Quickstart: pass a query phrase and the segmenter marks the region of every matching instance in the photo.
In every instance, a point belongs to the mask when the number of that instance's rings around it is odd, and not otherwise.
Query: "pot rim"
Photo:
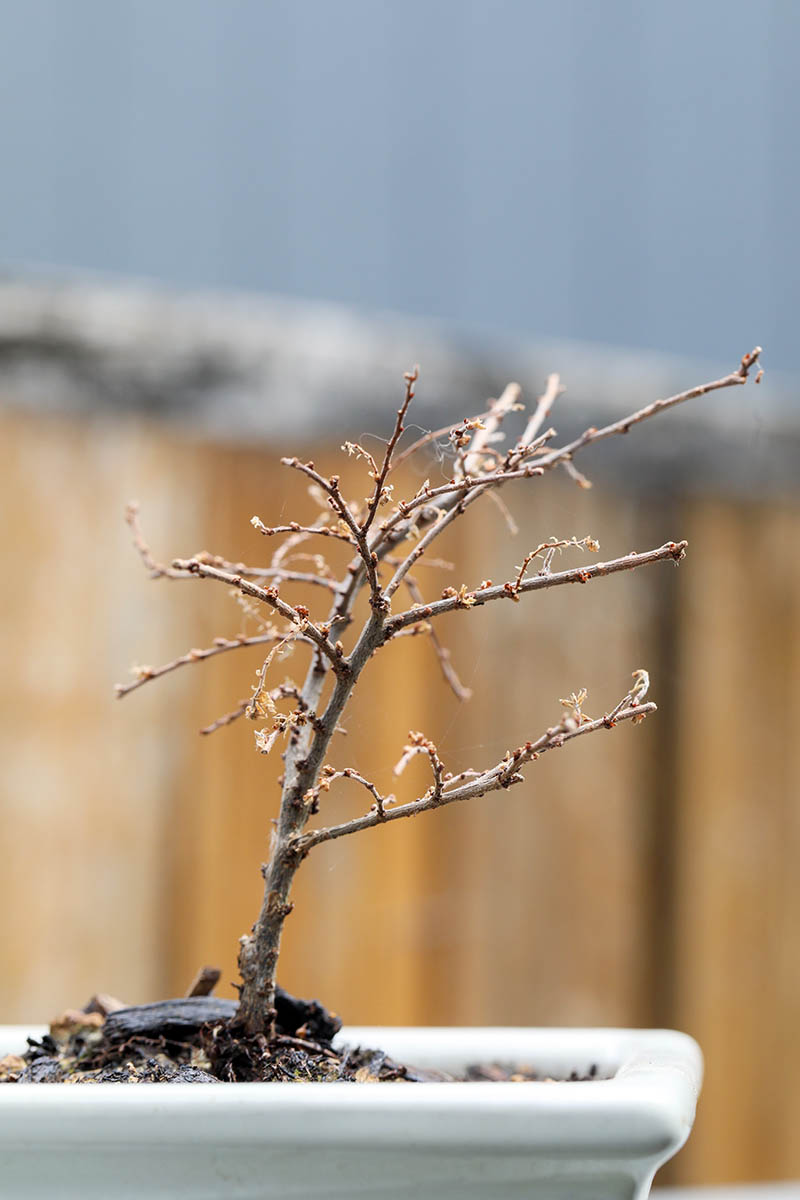
[[[463,1066],[468,1061],[535,1061],[552,1074],[586,1071],[592,1062],[608,1077],[584,1081],[384,1083],[358,1086],[351,1083],[305,1083],[294,1088],[284,1083],[152,1084],[143,1086],[38,1084],[0,1086],[0,1144],[41,1143],[43,1132],[49,1141],[159,1144],[213,1140],[233,1145],[255,1140],[300,1146],[363,1144],[365,1136],[382,1145],[437,1145],[469,1142],[498,1150],[521,1145],[572,1154],[579,1150],[604,1157],[674,1153],[690,1133],[702,1077],[702,1054],[689,1036],[669,1030],[586,1029],[540,1029],[505,1027],[348,1027],[337,1040],[378,1046],[389,1054],[421,1066]],[[47,1030],[0,1026],[0,1055]]]

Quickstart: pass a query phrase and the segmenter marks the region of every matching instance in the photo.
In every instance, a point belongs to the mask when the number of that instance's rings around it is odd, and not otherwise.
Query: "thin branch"
[[[244,577],[254,579],[271,579],[280,582],[298,582],[321,587],[336,594],[339,587],[338,581],[331,576],[309,572],[303,572],[277,566],[265,567],[255,567],[239,562],[230,561],[218,556],[205,553],[194,555],[197,560]],[[184,572],[175,572],[173,578],[190,578]],[[304,556],[316,561],[318,556]],[[296,554],[295,558],[304,557]]]
[[[366,537],[382,501],[385,482],[391,468],[394,451],[405,429],[403,422],[415,394],[415,385],[419,377],[419,367],[415,366],[411,372],[405,373],[404,378],[406,385],[404,400],[398,410],[394,429],[387,444],[381,468],[376,479],[373,494],[368,503],[368,510],[361,527],[361,533]]]
[[[442,794],[445,778],[445,772],[444,765],[440,757],[435,743],[419,731],[409,731],[409,743],[404,747],[402,756],[394,768],[393,772],[395,776],[400,776],[413,758],[419,754],[424,754],[428,757],[433,775],[433,784],[432,793],[438,796]]]
[[[520,594],[573,583],[586,583],[593,579],[633,569],[659,561],[673,561],[677,563],[683,559],[688,545],[686,541],[667,543],[659,548],[640,553],[635,553],[613,560],[549,574],[540,574],[524,580],[517,586],[512,582],[481,588],[471,592],[462,591],[426,605],[421,609],[413,609],[398,614],[387,621],[385,631],[387,640],[400,630],[422,619],[429,619],[457,609],[477,607],[494,600],[505,599],[516,599]]]
[[[375,803],[372,808],[380,821],[385,820],[385,806],[395,800],[393,795],[385,796],[381,795],[376,786],[353,768],[335,769],[330,766],[321,768],[319,783],[307,791],[304,796],[304,802],[310,813],[315,813],[319,811],[319,798],[322,791],[327,792],[337,779],[352,779],[366,789],[374,797]]]
[[[627,416],[599,429],[592,427],[570,443],[537,459],[537,465],[545,470],[564,461],[569,461],[574,454],[585,447],[615,435],[626,434],[633,426],[646,420],[669,408],[714,391],[746,383],[750,369],[757,363],[762,350],[757,345],[752,352],[743,356],[740,365],[736,370],[721,378],[692,388],[664,399],[657,400]]]
[[[206,736],[211,734],[220,728],[225,727],[231,724],[241,717],[245,716],[250,703],[250,700],[242,700],[234,710],[223,715],[210,724],[199,731],[200,734]]]
[[[443,677],[459,701],[464,702],[469,701],[473,692],[462,684],[452,664],[449,650],[441,642],[434,629],[429,623],[425,622],[430,641],[438,660]],[[406,575],[405,582],[412,599],[416,603],[424,608],[424,599],[416,581],[413,577]]]
[[[521,408],[521,386],[516,383],[508,383],[501,396],[491,406],[488,415],[482,425],[474,434],[470,442],[464,461],[464,470],[466,475],[470,475],[474,469],[479,469],[481,465],[479,453],[496,439],[503,419],[510,413]]]
[[[320,586],[335,592],[338,586],[336,581],[317,574],[297,571],[276,567],[253,567],[240,562],[232,562],[204,552],[194,556],[199,560],[224,570],[228,570],[247,578],[276,579],[280,581],[305,583],[315,586]],[[134,546],[152,578],[167,578],[175,580],[185,580],[189,577],[186,572],[172,568],[156,560],[143,534],[139,520],[139,504],[131,501],[125,508],[125,519],[132,531]],[[278,527],[268,531],[256,517],[251,523],[259,522],[254,526],[262,532],[285,532],[294,531],[294,526]],[[350,537],[329,529],[328,535],[350,542]],[[307,532],[325,533],[325,529],[307,529]]]
[[[293,606],[281,599],[276,588],[261,588],[240,576],[216,568],[196,559],[183,560],[175,559],[171,565],[175,569],[217,580],[237,589],[243,593],[270,606],[297,627],[298,632],[314,643],[330,662],[335,672],[339,674],[348,671],[342,655],[331,642],[325,633],[309,619],[307,610],[302,606]]]
[[[573,462],[569,460],[565,460],[562,464],[569,477],[580,487],[585,490],[590,490],[593,486],[591,480],[589,479],[575,467]]]
[[[513,537],[517,535],[519,531],[517,524],[507,505],[498,491],[491,489],[488,493],[489,498],[499,510],[505,521],[509,534]]]
[[[257,516],[253,516],[249,522],[258,532],[267,537],[290,533],[298,533],[306,535],[318,535],[344,541],[355,546],[352,536],[340,530],[329,526],[304,526],[292,521],[286,525],[266,526]],[[308,473],[307,469],[295,459],[282,459],[283,465],[291,465],[304,470]],[[313,478],[323,480],[314,471]],[[327,481],[321,481],[324,486]],[[325,489],[330,494],[329,487]],[[309,468],[314,464],[307,464]]]
[[[631,688],[610,713],[606,714],[604,720],[607,727],[611,728],[616,721],[619,713],[629,704],[640,704],[649,690],[650,682],[648,670],[641,668],[631,672],[634,682]]]
[[[452,522],[459,513],[458,507],[447,510],[440,510],[435,521],[428,530],[416,544],[403,561],[396,569],[391,579],[382,593],[387,604],[402,582],[413,565],[422,557],[433,540],[437,537],[444,527]]]
[[[599,543],[589,535],[581,539],[574,537],[567,539],[552,538],[545,542],[540,544],[526,555],[518,570],[517,578],[512,585],[513,594],[518,597],[528,567],[533,560],[541,554],[543,555],[543,564],[539,574],[548,576],[551,572],[551,565],[553,558],[557,551],[572,547],[578,548],[583,547],[595,553],[599,551]]]
[[[519,772],[520,767],[536,759],[549,750],[557,748],[578,737],[608,728],[608,716],[573,727],[567,721],[548,730],[535,742],[530,742],[508,754],[496,766],[459,786],[448,790],[434,791],[412,802],[386,810],[381,817],[373,811],[353,820],[300,835],[294,838],[293,844],[298,854],[303,855],[315,846],[381,824],[484,795],[488,792],[506,788],[522,781],[524,777]],[[656,705],[651,702],[628,707],[616,712],[613,724],[642,718],[656,711]]]
[[[266,688],[266,676],[274,655],[282,646],[286,644],[286,640],[275,645],[266,658],[257,673],[258,681],[253,691],[246,713],[248,719],[253,720],[270,716],[275,716],[276,712],[274,700],[270,692]]]
[[[135,547],[152,578],[164,577],[173,579],[184,578],[183,573],[157,561],[154,557],[148,543],[144,538],[139,520],[139,503],[132,500],[125,508],[125,519],[132,532],[133,542]]]
[[[538,400],[536,407],[529,420],[519,444],[527,446],[535,440],[542,426],[549,416],[555,401],[565,390],[560,383],[560,376],[556,373],[551,373],[547,378],[545,390]]]
[[[234,639],[216,638],[212,647],[201,649],[193,649],[169,662],[158,667],[137,666],[132,669],[136,677],[129,684],[115,684],[115,693],[119,699],[145,684],[185,665],[190,665],[229,651],[283,640],[285,635],[277,631],[271,631],[264,634],[250,636],[242,635]]]

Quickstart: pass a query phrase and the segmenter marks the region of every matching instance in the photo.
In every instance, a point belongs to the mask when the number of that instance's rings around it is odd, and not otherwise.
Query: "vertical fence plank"
[[[0,887],[0,909],[10,915],[3,932],[0,1010],[3,1020],[42,1021],[67,1004],[83,1003],[94,990],[112,991],[132,1000],[149,998],[163,989],[161,930],[164,838],[169,836],[167,801],[176,752],[176,713],[187,698],[180,685],[143,707],[132,697],[117,706],[111,689],[115,679],[127,677],[129,663],[165,658],[187,616],[176,622],[165,595],[157,590],[148,609],[138,603],[140,568],[123,520],[124,502],[139,489],[148,496],[150,517],[169,512],[173,528],[193,543],[197,535],[194,509],[184,502],[186,480],[193,475],[193,448],[174,444],[138,423],[109,425],[4,415],[2,493],[3,620],[0,624],[0,652],[4,666],[0,727],[3,742],[2,823],[5,832]]]
[[[796,1112],[799,1041],[796,1032],[798,934],[796,866],[798,854],[796,718],[797,708],[797,514],[761,506],[735,506],[708,502],[691,510],[689,538],[695,550],[681,612],[681,695],[677,905],[677,1023],[697,1037],[706,1053],[707,1074],[697,1127],[680,1164],[683,1176],[724,1181],[800,1172],[796,1140],[787,1126],[787,1112]]]

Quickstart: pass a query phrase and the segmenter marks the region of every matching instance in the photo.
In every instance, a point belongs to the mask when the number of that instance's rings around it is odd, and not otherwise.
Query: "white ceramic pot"
[[[125,1200],[144,1197],[174,1200],[311,1200],[379,1197],[384,1200],[636,1200],[647,1197],[655,1170],[680,1148],[691,1130],[702,1073],[701,1051],[688,1036],[668,1031],[477,1028],[350,1028],[340,1036],[349,1043],[381,1048],[401,1062],[452,1070],[476,1062],[527,1063],[558,1079],[595,1070],[600,1078],[586,1082],[307,1084],[0,1085],[0,1191],[15,1200]],[[0,1027],[0,1055],[21,1050],[27,1030]]]

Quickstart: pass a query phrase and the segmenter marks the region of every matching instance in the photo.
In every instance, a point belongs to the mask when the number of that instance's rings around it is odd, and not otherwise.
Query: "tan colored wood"
[[[800,948],[797,922],[799,833],[797,812],[798,576],[796,560],[800,522],[796,511],[706,503],[690,513],[688,535],[694,551],[692,572],[687,573],[681,613],[681,697],[676,952],[677,993],[674,1020],[698,1038],[707,1057],[707,1074],[697,1128],[681,1160],[682,1175],[720,1182],[798,1174],[800,1163],[796,1132],[800,1046],[796,1025]]]
[[[6,1021],[39,1021],[102,990],[135,1001],[150,998],[162,988],[163,844],[169,832],[169,804],[175,766],[175,732],[185,706],[187,681],[178,679],[144,705],[116,705],[111,687],[133,661],[159,660],[192,620],[191,610],[172,611],[158,588],[141,603],[142,571],[130,549],[122,514],[125,501],[138,492],[149,497],[148,515],[155,526],[166,512],[177,540],[195,542],[199,515],[188,498],[195,451],[139,424],[110,424],[3,416],[2,423],[2,610],[0,652],[4,666],[0,719],[3,769],[0,778],[3,839],[0,902],[3,918],[0,1012]]]

